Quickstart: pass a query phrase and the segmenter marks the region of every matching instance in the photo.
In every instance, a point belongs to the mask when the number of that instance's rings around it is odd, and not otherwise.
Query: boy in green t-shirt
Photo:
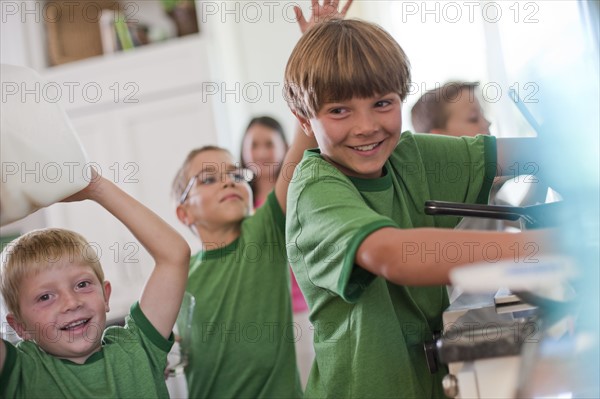
[[[199,305],[195,307],[192,320],[188,364],[185,369],[190,398],[221,397],[268,397],[297,398],[302,396],[295,355],[295,339],[298,333],[292,323],[288,265],[285,254],[285,225],[284,207],[287,190],[287,179],[279,178],[273,193],[269,194],[263,206],[251,215],[252,203],[250,185],[253,171],[238,168],[228,150],[208,145],[190,152],[173,182],[173,197],[178,200],[177,217],[194,232],[202,242],[202,250],[192,257],[189,267],[189,277],[186,290],[192,294]],[[308,138],[300,133],[288,153],[287,162],[292,162],[288,155],[294,155],[297,164],[302,153],[301,142],[307,142]]]
[[[460,218],[424,215],[424,201],[437,200],[470,203],[486,203],[495,173],[531,153],[528,139],[495,139],[489,136],[455,138],[443,136],[401,133],[401,105],[408,92],[410,80],[409,62],[401,48],[389,34],[376,25],[356,20],[334,20],[315,26],[303,36],[292,52],[286,68],[285,80],[289,105],[307,135],[316,138],[320,149],[306,152],[289,187],[286,232],[288,258],[309,305],[315,332],[314,344],[316,356],[305,393],[305,397],[338,397],[351,398],[374,397],[443,397],[441,382],[442,372],[431,375],[426,364],[423,342],[442,329],[442,312],[449,303],[443,284],[448,284],[450,269],[469,263],[513,257],[518,251],[523,256],[532,255],[527,249],[535,242],[542,253],[551,233],[538,231],[513,234],[499,232],[451,230]]]
[[[154,259],[155,265],[138,302],[133,305],[124,327],[112,327],[105,329],[111,286],[104,278],[98,257],[93,248],[81,235],[68,230],[52,228],[32,231],[11,242],[4,250],[0,286],[8,310],[7,321],[23,340],[15,346],[4,340],[0,341],[0,396],[32,398],[53,397],[169,397],[163,375],[168,353],[173,343],[171,331],[177,317],[185,289],[190,250],[185,240],[158,216],[93,170],[89,186],[64,201],[94,200],[127,226]]]
[[[305,149],[314,147],[316,142],[298,130],[284,160],[274,188],[263,205],[252,214],[251,181],[252,171],[238,167],[229,151],[220,147],[208,146],[191,151],[175,177],[172,188],[172,196],[177,202],[177,218],[192,230],[202,243],[202,250],[191,258],[187,290],[197,299],[192,322],[189,362],[185,370],[190,398],[297,398],[303,396],[296,364],[295,341],[303,332],[293,324],[290,294],[289,271],[285,247],[285,218],[287,191],[294,169]],[[315,0],[312,9],[312,15],[307,22],[297,7],[296,14],[302,33],[307,30],[320,19],[343,18],[351,1],[338,13],[336,0],[325,0],[322,6]]]

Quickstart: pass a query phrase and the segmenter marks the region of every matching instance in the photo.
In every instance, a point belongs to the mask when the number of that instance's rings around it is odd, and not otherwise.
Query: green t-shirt
[[[284,226],[285,218],[273,192],[262,207],[242,222],[240,237],[230,244],[223,247],[218,243],[202,243],[210,249],[196,254],[191,261],[187,291],[195,296],[196,302],[192,325],[190,362],[186,370],[190,398],[296,398],[302,395],[296,363],[294,343],[301,332],[292,322],[289,270],[285,252]]]
[[[110,327],[105,330],[102,339],[102,349],[88,358],[83,365],[49,355],[31,341],[23,341],[14,346],[4,340],[7,349],[7,355],[0,381],[0,397],[17,398],[169,398],[164,378],[167,356],[173,343],[173,339],[166,340],[148,320],[136,302],[131,308],[125,327]]]
[[[382,398],[393,397],[412,398],[443,397],[441,385],[442,371],[432,376],[428,370],[422,343],[442,328],[442,312],[449,304],[444,286],[420,287],[398,286],[374,275],[354,264],[355,254],[362,241],[371,233],[383,227],[409,228],[422,227],[454,227],[460,218],[444,216],[435,217],[424,214],[424,204],[428,199],[470,203],[486,203],[495,171],[495,141],[493,137],[459,138],[434,135],[415,135],[407,132],[402,134],[398,145],[384,166],[384,175],[376,179],[349,178],[323,159],[317,150],[307,151],[297,168],[289,189],[286,232],[288,258],[310,308],[310,318],[315,327],[314,343],[316,355],[305,393],[305,397]],[[433,242],[428,248],[419,248],[412,242],[397,242],[407,254],[417,251],[423,256],[443,256],[445,248],[437,248]],[[454,248],[448,248],[448,256],[454,256]]]

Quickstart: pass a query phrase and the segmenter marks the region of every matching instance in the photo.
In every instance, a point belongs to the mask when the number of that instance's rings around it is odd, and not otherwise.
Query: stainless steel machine
[[[468,276],[474,289],[468,289],[459,296],[443,314],[444,331],[425,344],[425,351],[431,372],[437,371],[441,365],[447,365],[449,372],[443,380],[446,396],[453,398],[509,398],[522,397],[525,388],[530,382],[524,373],[531,373],[542,345],[570,340],[572,315],[574,311],[573,292],[562,283],[567,277],[569,268],[562,259],[543,259],[532,267],[506,262],[507,264],[483,265],[461,270],[462,276]],[[556,226],[560,221],[562,204],[554,203],[523,207],[476,205],[429,201],[425,207],[425,213],[433,215],[471,216],[517,221],[523,229],[551,226]],[[553,294],[547,297],[548,290],[542,293],[538,290],[527,291],[522,287],[528,287],[527,279],[537,279],[542,285],[551,286]],[[494,278],[494,271],[508,274],[513,273],[510,280],[503,277]],[[500,285],[504,283],[520,289],[514,292]]]

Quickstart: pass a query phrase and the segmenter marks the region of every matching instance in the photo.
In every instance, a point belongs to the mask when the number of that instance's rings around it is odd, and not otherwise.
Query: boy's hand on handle
[[[304,17],[303,13],[300,7],[294,5],[294,10],[298,24],[302,33],[303,34],[313,26],[318,23],[333,19],[344,19],[349,8],[353,1],[354,0],[348,0],[342,10],[338,11],[339,0],[324,0],[323,5],[319,5],[319,0],[312,0],[311,10],[312,8],[312,14],[308,21]]]

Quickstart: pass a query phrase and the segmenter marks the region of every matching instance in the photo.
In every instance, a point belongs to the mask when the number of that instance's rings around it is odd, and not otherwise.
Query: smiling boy
[[[32,340],[47,353],[62,359],[68,359],[76,363],[84,363],[89,353],[95,353],[99,348],[99,340],[103,331],[100,327],[105,325],[111,291],[111,284],[104,280],[103,272],[97,260],[84,252],[88,245],[84,238],[77,233],[61,229],[42,230],[23,235],[11,250],[10,259],[11,266],[17,264],[29,264],[28,270],[17,271],[8,266],[6,272],[7,286],[12,279],[19,278],[20,282],[14,289],[8,287],[6,296],[10,302],[18,302],[12,307],[15,311],[6,317],[11,326],[15,326],[20,336],[25,340]],[[28,253],[45,261],[38,261]],[[17,273],[24,273],[18,277]]]
[[[191,349],[186,374],[190,398],[302,398],[302,389],[296,364],[295,342],[304,332],[293,323],[290,290],[289,269],[285,248],[285,217],[288,188],[293,172],[305,149],[315,147],[315,141],[298,130],[283,162],[273,190],[260,208],[253,212],[250,186],[251,172],[238,167],[231,154],[224,148],[209,146],[190,151],[173,181],[172,196],[177,202],[176,212],[179,220],[191,229],[201,242],[203,248],[191,258],[187,288],[203,306],[195,306],[191,331]],[[313,0],[310,19],[305,20],[301,11],[296,7],[296,16],[302,32],[310,31],[312,26],[330,18],[343,18],[350,5],[350,1],[338,12],[338,0],[324,0],[321,6],[317,0]]]
[[[133,305],[124,327],[105,328],[112,286],[106,281],[97,255],[90,244],[80,235],[71,231],[55,228],[32,231],[11,242],[3,252],[0,288],[8,309],[7,321],[23,340],[15,346],[0,340],[0,393],[2,397],[44,398],[51,397],[169,397],[163,376],[167,355],[173,343],[171,331],[177,316],[185,288],[190,250],[184,239],[154,213],[104,178],[94,175],[89,186],[65,201],[94,200],[120,220],[146,248],[155,261],[155,265],[138,302]]]
[[[316,328],[314,341],[316,356],[305,393],[306,397],[382,398],[386,397],[444,397],[441,382],[443,371],[430,375],[422,347],[424,341],[442,329],[442,311],[449,305],[444,285],[448,283],[450,270],[470,262],[484,261],[486,253],[480,249],[491,243],[500,250],[500,258],[513,257],[512,245],[523,245],[527,242],[541,243],[549,234],[544,232],[515,234],[450,230],[459,218],[427,216],[423,211],[425,200],[438,200],[469,203],[486,203],[497,164],[500,170],[527,155],[526,140],[496,140],[490,136],[460,138],[402,133],[401,106],[409,90],[410,76],[408,59],[400,47],[388,33],[376,25],[356,20],[335,20],[316,26],[301,38],[291,55],[286,69],[285,80],[289,105],[307,135],[316,138],[320,149],[307,151],[289,187],[286,232],[288,256],[310,308],[311,320]],[[448,256],[441,248],[460,248]]]

